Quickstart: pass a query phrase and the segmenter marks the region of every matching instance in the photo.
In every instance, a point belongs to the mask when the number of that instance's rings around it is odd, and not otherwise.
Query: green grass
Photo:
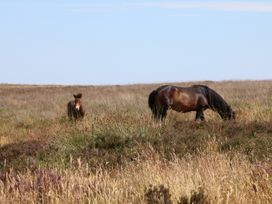
[[[209,154],[217,152],[231,154],[241,153],[247,156],[251,161],[271,159],[272,151],[272,125],[269,123],[262,123],[254,122],[246,124],[238,122],[197,123],[189,121],[180,122],[174,121],[168,121],[160,125],[159,124],[147,125],[138,130],[128,126],[117,126],[117,124],[113,124],[104,128],[95,128],[90,131],[83,131],[79,127],[74,130],[64,137],[56,137],[43,143],[34,141],[17,144],[8,145],[1,148],[1,159],[5,158],[8,167],[18,168],[27,167],[29,159],[37,159],[37,165],[45,164],[52,167],[57,166],[65,162],[68,164],[71,156],[75,158],[79,157],[84,161],[89,163],[93,168],[106,164],[109,166],[114,166],[135,159],[144,155],[146,149],[151,148],[165,158],[171,160],[173,153],[180,158],[187,154],[200,154],[204,153]],[[68,126],[77,124],[67,122],[63,123],[61,120],[60,125]]]

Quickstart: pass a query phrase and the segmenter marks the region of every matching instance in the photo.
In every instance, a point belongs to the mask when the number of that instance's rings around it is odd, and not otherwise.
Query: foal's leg
[[[69,120],[71,121],[73,118],[73,111],[70,104],[68,104],[67,108],[67,112]]]

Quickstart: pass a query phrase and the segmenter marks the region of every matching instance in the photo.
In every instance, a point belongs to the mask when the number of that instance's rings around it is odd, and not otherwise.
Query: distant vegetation
[[[36,202],[55,203],[184,203],[272,203],[272,81],[245,81],[237,82],[227,81],[225,82],[200,82],[219,92],[236,112],[236,121],[222,121],[218,114],[209,110],[204,113],[208,122],[194,122],[195,113],[179,113],[170,111],[166,120],[161,123],[154,122],[147,104],[148,94],[160,85],[102,86],[38,86],[16,85],[0,85],[1,100],[0,109],[0,203]],[[79,122],[69,122],[66,112],[67,102],[72,99],[74,93],[83,93],[82,101],[86,112],[85,118]],[[184,86],[200,83],[181,83],[175,85]]]

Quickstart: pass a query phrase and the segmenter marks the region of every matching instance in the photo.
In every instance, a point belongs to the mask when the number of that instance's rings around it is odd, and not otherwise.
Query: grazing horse
[[[81,101],[82,94],[80,93],[72,95],[74,96],[74,100],[71,100],[67,105],[67,110],[68,116],[70,120],[74,120],[83,119],[83,118],[85,114],[85,113],[82,106]]]
[[[152,111],[154,118],[162,120],[166,117],[168,108],[176,111],[186,113],[184,112],[196,111],[196,120],[205,120],[204,113],[205,109],[210,109],[217,112],[223,120],[228,120],[235,119],[235,113],[222,97],[212,89],[206,86],[202,85],[194,85],[190,87],[180,87],[168,85],[164,85],[151,92],[149,96],[148,101],[149,106]]]

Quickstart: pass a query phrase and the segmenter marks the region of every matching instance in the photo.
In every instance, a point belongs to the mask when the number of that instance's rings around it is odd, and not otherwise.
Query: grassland
[[[224,82],[200,82],[214,89],[226,99],[237,113],[237,120],[233,122],[223,122],[215,112],[205,111],[207,122],[194,122],[195,113],[183,113],[170,112],[164,123],[154,123],[147,105],[148,93],[160,85],[100,86],[52,86],[0,85],[1,100],[0,113],[0,203],[129,203],[272,203],[272,81],[228,81]],[[66,104],[72,97],[72,93],[83,92],[83,104],[87,114],[83,121],[75,123],[68,121],[66,114]],[[193,83],[177,83],[176,85],[187,86]]]

